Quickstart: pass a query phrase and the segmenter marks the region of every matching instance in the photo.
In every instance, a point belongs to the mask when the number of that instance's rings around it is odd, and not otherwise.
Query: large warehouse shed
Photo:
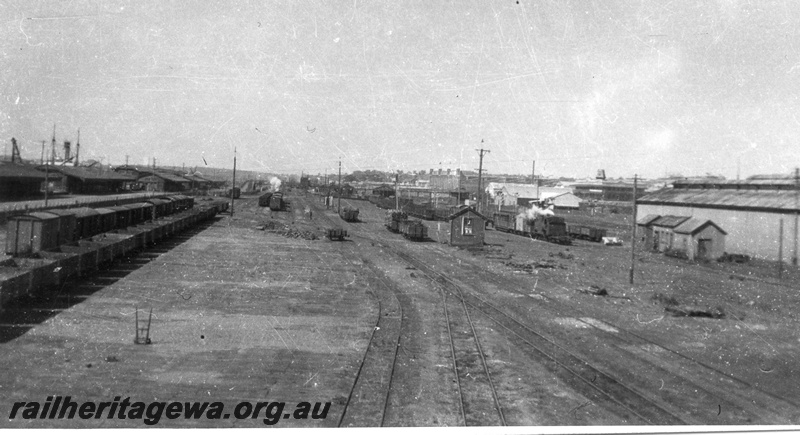
[[[638,200],[637,211],[638,216],[654,215],[659,216],[682,216],[711,221],[726,232],[725,251],[775,261],[780,257],[788,264],[798,257],[798,214],[800,210],[800,191],[792,178],[778,180],[727,180],[674,182],[672,188],[663,189],[645,196]],[[783,241],[779,239],[783,220]]]

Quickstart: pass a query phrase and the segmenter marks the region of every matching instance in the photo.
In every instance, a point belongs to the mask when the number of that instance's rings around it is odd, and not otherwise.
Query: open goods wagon
[[[237,187],[233,187],[235,188],[228,189],[226,192],[226,196],[229,197],[233,196],[233,199],[239,199],[241,194],[241,188]]]
[[[406,238],[413,240],[423,240],[427,239],[427,228],[421,221],[413,220],[406,220],[399,222],[399,232]]]
[[[567,232],[570,237],[574,239],[581,239],[588,240],[596,242],[600,242],[606,235],[607,231],[604,229],[589,226],[581,225],[574,225],[570,224],[567,228]]]
[[[342,219],[348,222],[358,222],[359,209],[354,209],[350,207],[344,207],[339,213]]]
[[[388,230],[396,233],[400,232],[400,222],[406,221],[408,217],[407,213],[400,210],[387,210],[385,224]]]
[[[347,231],[343,229],[339,228],[331,228],[327,230],[327,234],[326,235],[330,240],[334,240],[343,241],[345,237],[349,236],[348,235]]]

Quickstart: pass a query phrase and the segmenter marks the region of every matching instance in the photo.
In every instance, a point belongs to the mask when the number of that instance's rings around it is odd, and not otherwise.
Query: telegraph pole
[[[339,160],[338,175],[338,191],[337,210],[337,214],[340,213],[341,199],[341,191],[342,187],[341,182],[341,160]]]
[[[53,137],[52,135],[51,146],[51,158],[50,160],[53,165],[55,164],[55,138],[56,126],[54,123]]]
[[[233,172],[233,179],[231,191],[231,218],[233,218],[234,212],[235,188],[236,190],[236,148],[234,149]]]
[[[45,165],[45,186],[44,184],[45,192],[45,207],[49,206],[48,205],[48,201],[49,179],[49,165]],[[42,149],[43,151],[45,146],[45,142],[43,139],[42,144]]]
[[[400,211],[399,200],[399,192],[398,188],[399,176],[399,172],[395,174],[395,193],[396,205],[395,209]]]
[[[478,181],[477,203],[478,207],[477,208],[478,212],[481,212],[482,207],[482,201],[481,203],[482,195],[482,162],[484,154],[489,153],[491,150],[485,150],[481,148],[481,149],[475,151],[479,151],[479,158]],[[484,140],[482,138],[481,143],[484,143]]]
[[[637,203],[636,199],[637,183],[637,173],[634,177],[633,200],[632,223],[631,250],[631,262],[629,274],[629,281],[632,286],[634,283],[634,277],[635,255],[636,231]]]
[[[800,168],[795,168],[795,205],[794,228],[794,245],[792,261],[793,266],[798,266],[798,214],[800,214],[800,210],[797,209],[800,205],[798,199],[798,195],[800,195]]]

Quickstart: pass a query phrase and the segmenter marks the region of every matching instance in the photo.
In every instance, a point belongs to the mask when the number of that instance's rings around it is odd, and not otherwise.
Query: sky
[[[756,0],[595,1],[591,0],[293,1],[64,1],[6,0],[0,4],[0,88],[0,133],[5,153],[10,153],[10,137],[18,139],[24,158],[40,158],[43,139],[49,148],[55,124],[56,142],[75,141],[80,128],[81,157],[113,164],[157,164],[193,167],[231,167],[235,149],[238,169],[282,173],[333,173],[359,170],[478,169],[480,148],[488,150],[482,164],[487,173],[532,173],[552,176],[593,177],[599,168],[611,177],[719,174],[731,178],[768,173],[789,173],[800,164],[800,2]]]

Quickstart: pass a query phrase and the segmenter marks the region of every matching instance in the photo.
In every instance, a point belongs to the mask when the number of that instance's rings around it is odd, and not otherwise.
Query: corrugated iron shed
[[[782,213],[800,211],[799,202],[800,192],[791,190],[741,190],[719,189],[664,189],[647,195],[637,200],[640,205],[662,205],[750,211],[758,211]]]

